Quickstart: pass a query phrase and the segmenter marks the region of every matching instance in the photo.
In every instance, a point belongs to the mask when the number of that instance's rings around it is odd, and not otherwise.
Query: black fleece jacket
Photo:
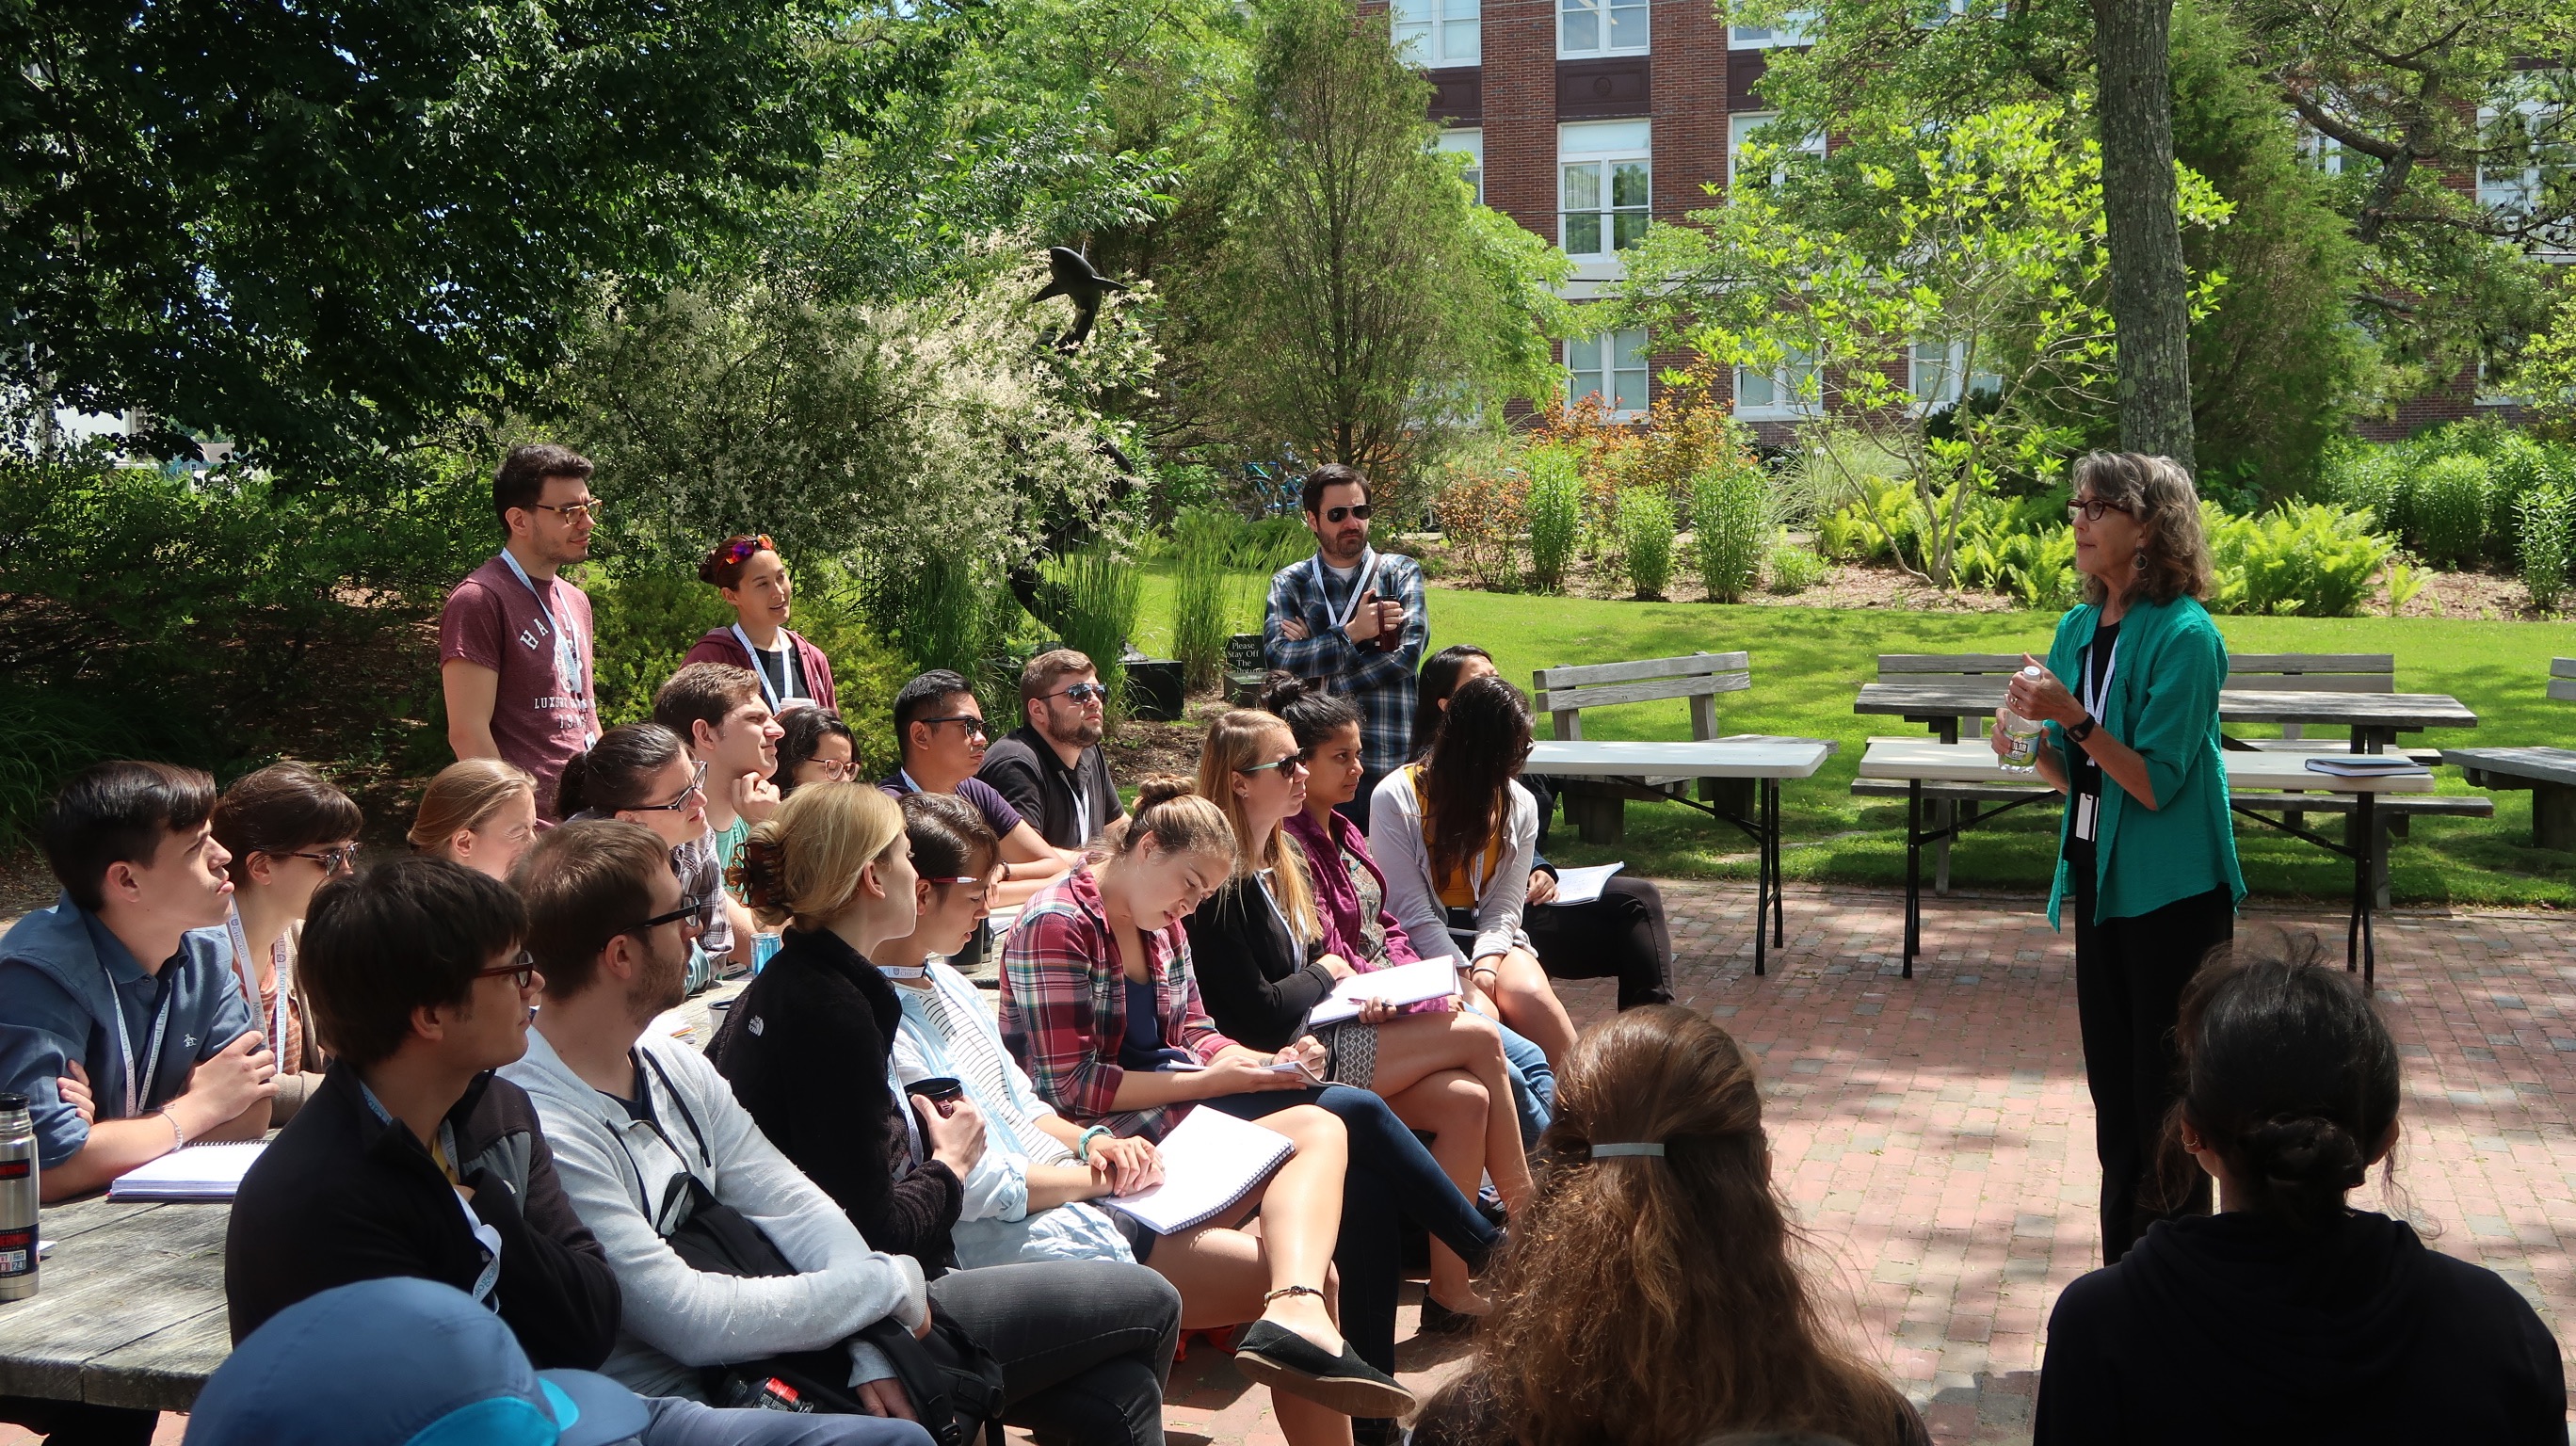
[[[417,1276],[471,1292],[486,1261],[454,1190],[424,1145],[407,1129],[379,1118],[363,1096],[357,1070],[336,1061],[317,1090],[248,1172],[234,1201],[227,1230],[225,1276],[231,1334],[238,1343],[280,1310],[344,1283]],[[446,1116],[454,1137],[459,1178],[473,1190],[472,1212],[501,1237],[500,1270],[492,1300],[538,1369],[596,1369],[609,1356],[620,1322],[620,1289],[603,1249],[579,1219],[560,1184],[532,1102],[519,1087],[488,1073],[478,1078]]]
[[[872,1248],[912,1255],[934,1279],[953,1262],[951,1233],[962,1208],[962,1182],[944,1163],[911,1166],[908,1131],[889,1082],[890,1042],[900,1027],[901,1003],[881,974],[842,939],[828,931],[787,931],[779,951],[742,995],[708,1048],[709,1057],[768,1139],[845,1211]],[[762,1022],[756,1035],[746,1021]]]
[[[1256,882],[1249,877],[1232,878],[1199,904],[1187,924],[1193,967],[1208,1016],[1220,1032],[1249,1047],[1273,1052],[1294,1042],[1303,1031],[1307,1013],[1331,993],[1335,980],[1319,962],[1324,952],[1320,937],[1301,949]],[[1292,843],[1284,867],[1301,867]]]

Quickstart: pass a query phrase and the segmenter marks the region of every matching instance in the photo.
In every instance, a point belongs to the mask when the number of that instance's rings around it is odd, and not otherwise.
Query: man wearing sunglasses
[[[440,626],[441,672],[452,748],[457,758],[492,757],[517,765],[536,777],[539,813],[555,820],[558,779],[567,760],[585,751],[601,734],[594,689],[592,610],[588,596],[558,572],[587,558],[600,507],[588,488],[594,465],[566,447],[547,444],[515,447],[495,474],[492,500],[507,537],[504,549],[461,582],[445,603]]]
[[[1335,462],[1315,468],[1305,479],[1301,499],[1306,523],[1317,539],[1317,554],[1277,572],[1269,590],[1264,630],[1265,652],[1269,665],[1352,699],[1362,714],[1363,779],[1347,813],[1365,828],[1367,802],[1380,778],[1406,762],[1410,746],[1416,674],[1428,641],[1422,571],[1409,556],[1377,554],[1368,544],[1370,513],[1368,483],[1356,469]]]
[[[1017,906],[1071,867],[1072,856],[1050,845],[1022,812],[977,774],[987,757],[990,734],[977,699],[964,676],[945,669],[920,673],[899,690],[891,710],[900,748],[900,767],[878,786],[896,799],[915,792],[950,793],[975,806],[1001,844],[1002,872],[991,899],[996,907]],[[949,962],[968,970],[980,955],[968,952]]]
[[[991,746],[976,776],[999,792],[1050,847],[1081,851],[1125,812],[1102,748],[1106,695],[1090,658],[1075,649],[1057,649],[1038,655],[1023,670],[1020,691],[1025,724]]]

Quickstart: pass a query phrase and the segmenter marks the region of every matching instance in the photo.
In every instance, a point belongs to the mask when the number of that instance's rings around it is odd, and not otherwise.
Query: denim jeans
[[[1512,1083],[1515,1105],[1519,1115],[1524,1149],[1533,1148],[1552,1118],[1557,1085],[1550,1064],[1539,1046],[1498,1023]]]
[[[749,1409],[720,1409],[679,1397],[647,1397],[644,1401],[651,1415],[645,1429],[633,1440],[637,1446],[931,1446],[933,1438],[917,1423],[867,1416],[799,1413]]]
[[[1502,1235],[1450,1181],[1421,1141],[1374,1093],[1335,1084],[1318,1090],[1274,1091],[1224,1097],[1205,1104],[1239,1118],[1257,1119],[1295,1105],[1316,1104],[1341,1119],[1347,1133],[1350,1164],[1345,1176],[1341,1230],[1334,1258],[1339,1271],[1340,1329],[1362,1360],[1391,1374],[1394,1369],[1394,1327],[1403,1256],[1400,1221],[1407,1216],[1460,1255],[1472,1269],[1481,1268]]]
[[[1177,1290],[1163,1277],[1141,1266],[1102,1261],[1046,1261],[1002,1265],[946,1273],[927,1287],[932,1304],[993,1355],[1003,1371],[1006,1422],[1028,1429],[1041,1442],[1079,1442],[1086,1446],[1162,1446],[1162,1391],[1178,1341],[1181,1304]]]

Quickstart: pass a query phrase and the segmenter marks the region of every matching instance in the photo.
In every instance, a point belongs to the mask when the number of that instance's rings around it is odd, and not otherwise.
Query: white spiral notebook
[[[189,1146],[160,1157],[114,1179],[107,1194],[110,1200],[227,1201],[233,1198],[246,1172],[266,1148],[265,1142],[237,1142]]]
[[[1206,1107],[1196,1107],[1159,1143],[1165,1175],[1160,1184],[1134,1195],[1098,1202],[1128,1214],[1161,1235],[1173,1234],[1214,1218],[1259,1188],[1293,1153],[1293,1143],[1279,1133]]]

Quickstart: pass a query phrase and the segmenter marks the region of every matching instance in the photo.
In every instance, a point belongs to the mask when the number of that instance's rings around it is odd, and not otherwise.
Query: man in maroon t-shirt
[[[587,750],[600,734],[595,695],[591,603],[581,590],[558,576],[560,567],[586,559],[599,505],[588,490],[593,464],[564,446],[541,444],[514,447],[494,476],[494,503],[507,535],[503,551],[469,575],[450,595],[440,621],[440,654],[450,745],[458,758],[497,757],[535,775],[539,811],[555,819],[558,781],[566,762]]]

